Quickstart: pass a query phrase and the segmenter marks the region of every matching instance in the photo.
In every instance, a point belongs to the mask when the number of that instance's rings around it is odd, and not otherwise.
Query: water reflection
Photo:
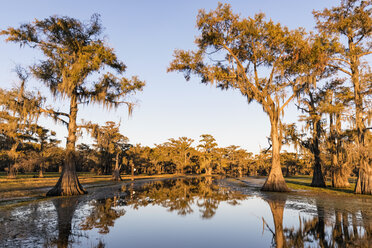
[[[72,219],[75,211],[78,204],[78,197],[64,197],[62,198],[57,198],[53,200],[52,201],[55,207],[57,212],[58,238],[53,240],[52,240],[51,244],[56,244],[57,247],[60,248],[68,247],[69,242],[69,238],[72,232]]]
[[[12,209],[0,211],[0,247],[107,247],[127,245],[129,247],[227,247],[372,247],[372,210],[371,199],[357,198],[347,202],[342,198],[303,197],[299,194],[258,193],[253,197],[239,192],[247,192],[235,185],[234,190],[224,181],[213,180],[210,176],[206,178],[178,179],[146,182],[134,182],[120,185],[114,190],[103,189],[86,196],[57,198]],[[265,232],[261,233],[262,221]]]
[[[357,215],[359,211],[353,212],[334,206],[334,214],[327,219],[325,210],[324,201],[316,200],[316,215],[312,217],[299,217],[299,222],[297,227],[283,228],[283,215],[287,198],[287,194],[276,194],[274,195],[264,196],[270,207],[273,218],[274,226],[274,231],[263,218],[263,221],[267,228],[273,235],[273,246],[278,248],[289,247],[350,247],[372,247],[372,216],[370,210],[361,210],[362,226],[357,223]]]
[[[92,230],[93,228],[97,228],[100,234],[107,234],[109,231],[109,227],[113,227],[116,219],[124,215],[125,214],[125,210],[119,206],[121,202],[120,197],[114,196],[116,197],[106,199],[94,200],[92,204],[93,207],[90,213],[80,225],[82,230]]]
[[[285,237],[284,239],[283,224],[283,215],[285,204],[286,204],[287,196],[286,194],[276,194],[270,195],[266,195],[264,199],[268,202],[273,217],[274,227],[274,231],[271,229],[269,227],[263,218],[264,223],[269,229],[272,232],[275,239],[275,245],[280,248],[285,247],[287,247]]]
[[[175,211],[179,215],[186,215],[194,212],[192,205],[196,204],[201,214],[201,218],[206,219],[212,218],[215,214],[218,207],[221,202],[226,202],[231,205],[239,204],[238,202],[247,198],[247,196],[237,192],[233,191],[226,187],[222,187],[212,183],[212,178],[208,177],[206,178],[181,179],[173,180],[159,181],[148,183],[135,190],[133,184],[123,190],[126,194],[125,200],[120,204],[124,203],[135,209],[139,207],[145,207],[149,205],[159,205],[171,212]]]

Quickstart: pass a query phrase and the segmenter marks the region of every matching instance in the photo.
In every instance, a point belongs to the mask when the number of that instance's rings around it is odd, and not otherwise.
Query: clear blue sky
[[[100,107],[85,107],[80,110],[78,118],[102,124],[106,121],[121,121],[121,132],[129,137],[131,143],[139,143],[150,146],[164,142],[169,138],[184,136],[199,140],[199,135],[208,133],[213,135],[220,146],[238,145],[252,152],[258,152],[260,147],[266,147],[270,128],[268,119],[261,106],[255,103],[248,105],[246,101],[237,91],[221,91],[212,87],[200,84],[198,77],[186,82],[181,73],[165,73],[171,59],[174,49],[194,49],[194,39],[198,34],[195,23],[198,10],[203,8],[207,10],[216,9],[218,1],[207,0],[171,1],[92,1],[69,1],[14,0],[4,2],[0,11],[0,29],[18,26],[23,23],[53,15],[65,15],[87,21],[93,13],[100,13],[108,42],[115,50],[118,56],[128,67],[127,76],[137,75],[147,83],[144,91],[134,97],[138,102],[132,117],[128,117],[125,107],[108,112]],[[310,31],[314,26],[312,11],[340,4],[335,0],[314,0],[310,1],[288,0],[233,0],[224,2],[230,3],[235,12],[247,17],[261,11],[268,17],[292,28],[303,27]],[[41,58],[37,52],[27,48],[20,49],[18,45],[5,43],[3,37],[0,40],[0,87],[9,88],[17,80],[12,70],[15,64],[30,65]],[[54,125],[52,121],[42,119],[43,124],[56,130],[59,138],[63,140],[67,133],[64,127]],[[292,122],[296,120],[299,112],[291,105],[285,115],[285,121]],[[43,94],[48,95],[43,84],[32,79],[29,83],[29,89],[43,88]],[[66,110],[62,101],[56,101],[61,110]],[[49,103],[54,103],[52,98]]]

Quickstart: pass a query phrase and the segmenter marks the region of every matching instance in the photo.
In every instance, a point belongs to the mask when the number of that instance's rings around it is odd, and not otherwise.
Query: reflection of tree
[[[330,247],[330,244],[328,244],[327,237],[325,231],[325,210],[322,202],[316,202],[317,208],[317,216],[309,220],[302,220],[300,217],[300,224],[298,230],[296,230],[293,228],[286,228],[285,230],[286,242],[289,247],[306,247],[305,244],[307,242],[313,243],[317,243],[319,247]]]
[[[368,211],[369,210],[365,211],[362,210],[361,212],[363,220],[363,224],[365,231],[364,238],[362,238],[366,241],[364,243],[368,245],[366,246],[372,247],[372,216],[371,209]]]
[[[193,213],[192,204],[196,203],[199,208],[202,218],[209,218],[213,217],[221,201],[226,201],[231,204],[237,204],[239,200],[243,200],[246,196],[219,186],[212,184],[212,177],[205,177],[207,178],[179,179],[157,182],[153,182],[145,185],[136,193],[136,197],[129,201],[127,205],[131,205],[135,209],[141,206],[146,206],[150,204],[163,206],[170,211],[175,211],[180,215],[185,215]]]
[[[350,213],[346,210],[334,209],[334,222],[327,223],[325,216],[325,209],[321,201],[316,201],[317,209],[317,216],[310,219],[300,219],[300,224],[298,228],[287,228],[284,230],[286,239],[286,244],[290,247],[307,247],[307,243],[315,244],[320,247],[372,247],[371,224],[371,216],[367,216],[367,211],[361,211],[362,215],[364,229],[358,228],[356,214],[354,211]],[[353,221],[350,223],[349,218]],[[327,233],[326,230],[330,230]]]
[[[57,245],[57,247],[62,247],[60,248],[68,247],[69,241],[69,237],[71,234],[72,229],[71,226],[72,219],[76,208],[78,203],[78,198],[76,197],[64,197],[60,198],[53,199],[53,203],[55,207],[57,212],[58,224],[58,239],[55,241]]]
[[[233,205],[238,204],[239,200],[243,200],[247,197],[241,194],[213,184],[211,176],[206,178],[179,179],[152,182],[144,184],[140,187],[136,187],[133,183],[128,186],[123,188],[124,196],[97,200],[92,202],[92,208],[90,213],[80,225],[83,230],[90,230],[94,228],[98,228],[100,234],[105,234],[109,232],[109,227],[114,226],[115,220],[125,214],[123,206],[130,206],[134,209],[151,205],[158,205],[163,207],[172,212],[173,211],[180,215],[186,215],[193,212],[193,203],[198,207],[203,219],[212,218],[215,214],[220,202],[225,201]]]
[[[287,195],[285,194],[276,194],[274,195],[269,195],[265,196],[265,199],[268,203],[270,207],[273,216],[274,224],[275,229],[273,234],[275,238],[275,241],[276,247],[280,248],[287,247],[286,241],[284,237],[283,226],[283,215],[285,204],[287,199]]]
[[[84,221],[81,225],[82,230],[90,230],[94,228],[99,228],[99,233],[103,234],[107,234],[109,231],[109,227],[113,227],[116,219],[125,214],[125,210],[121,208],[117,208],[117,205],[120,200],[119,197],[104,199],[94,201],[92,210],[90,214]]]

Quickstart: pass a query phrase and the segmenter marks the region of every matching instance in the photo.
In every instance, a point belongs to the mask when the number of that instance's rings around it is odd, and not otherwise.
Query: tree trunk
[[[357,182],[355,188],[355,193],[360,194],[372,194],[372,163],[369,158],[367,154],[366,155],[363,148],[364,146],[364,138],[365,126],[363,120],[363,100],[361,90],[359,70],[359,59],[356,55],[352,55],[350,61],[351,63],[352,81],[354,89],[354,95],[355,109],[356,113],[355,118],[357,133],[357,143],[359,155],[359,172]],[[350,52],[355,52],[355,45],[353,41],[349,39],[349,48]]]
[[[71,95],[70,107],[70,111],[68,127],[68,136],[66,144],[66,159],[65,159],[61,175],[57,183],[51,190],[47,192],[47,196],[66,196],[86,194],[87,192],[82,186],[79,181],[76,171],[75,145],[76,141],[76,134],[77,126],[76,121],[78,108],[77,103],[77,98],[76,94]]]
[[[290,191],[285,182],[282,172],[280,162],[280,151],[281,141],[278,133],[279,129],[278,124],[278,114],[277,117],[271,118],[270,117],[271,123],[271,131],[272,153],[272,164],[270,172],[268,177],[263,186],[261,190],[265,191],[284,192],[288,192]]]
[[[211,167],[207,167],[205,170],[205,175],[212,175],[212,168]]]
[[[16,179],[16,175],[17,173],[16,169],[14,165],[16,164],[17,160],[17,149],[19,145],[19,141],[16,141],[12,146],[10,152],[9,150],[8,156],[13,159],[12,163],[9,163],[8,166],[8,173],[7,178],[10,179]]]
[[[44,178],[43,170],[44,170],[41,164],[41,167],[39,171],[39,178]]]
[[[122,178],[121,178],[119,169],[117,169],[115,168],[113,172],[113,173],[112,177],[113,181],[122,181]]]
[[[325,180],[321,169],[321,165],[319,155],[319,153],[316,157],[314,153],[314,159],[315,159],[314,163],[313,172],[313,176],[311,186],[314,187],[326,187]]]
[[[326,187],[326,186],[322,171],[322,166],[321,162],[319,145],[319,141],[321,130],[321,128],[320,119],[316,119],[313,124],[313,137],[311,147],[312,152],[314,157],[313,176],[311,186],[314,187]]]
[[[66,196],[86,194],[87,193],[82,186],[79,181],[76,173],[75,164],[76,158],[75,160],[75,155],[73,151],[67,151],[66,157],[63,168],[62,173],[57,183],[51,190],[47,192],[47,196]]]
[[[120,175],[119,159],[119,153],[117,153],[116,156],[115,166],[112,177],[114,181],[122,181],[122,179]]]
[[[332,187],[337,188],[345,188],[350,186],[348,179],[349,175],[347,166],[345,164],[341,164],[342,162],[341,142],[340,138],[341,128],[341,123],[340,114],[334,114],[330,113],[330,129],[331,161],[332,175],[331,173],[332,181]],[[336,123],[334,126],[334,117]]]
[[[107,175],[111,173],[111,167],[112,159],[111,154],[110,154],[107,152],[105,152],[105,174]]]
[[[286,168],[286,177],[290,177],[290,171],[288,165]]]
[[[332,171],[332,187],[337,188],[346,188],[350,186],[347,175],[343,172],[343,168],[341,167],[334,167]]]
[[[360,163],[359,173],[355,189],[355,193],[360,194],[367,194],[372,195],[372,163],[370,160],[369,163],[368,163],[366,158],[363,158],[365,154],[360,154],[361,159],[360,160],[361,165]]]
[[[7,178],[10,179],[16,179],[16,173],[17,175],[16,170],[16,168],[15,170],[14,165],[10,165],[8,168],[8,173]]]
[[[129,161],[131,168],[131,180],[134,180],[134,164],[132,160],[130,160],[130,163]]]

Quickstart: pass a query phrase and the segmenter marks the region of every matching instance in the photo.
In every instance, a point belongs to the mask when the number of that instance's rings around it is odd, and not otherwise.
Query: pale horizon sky
[[[200,78],[193,77],[188,83],[180,73],[167,73],[166,71],[175,49],[195,49],[194,40],[198,33],[196,26],[196,16],[199,9],[211,10],[217,7],[218,1],[207,0],[203,1],[91,1],[43,1],[39,0],[27,1],[14,0],[3,3],[0,12],[0,28],[17,27],[21,24],[53,15],[64,15],[87,21],[94,12],[100,14],[105,36],[110,46],[114,48],[118,56],[127,66],[126,76],[138,75],[140,79],[145,80],[147,85],[142,92],[134,96],[138,104],[135,108],[132,116],[128,117],[125,106],[109,112],[96,105],[79,109],[78,120],[88,120],[102,125],[107,121],[121,121],[121,133],[128,137],[131,143],[151,146],[165,142],[170,138],[185,136],[194,139],[196,145],[201,134],[212,134],[221,147],[236,145],[255,153],[268,146],[267,139],[270,133],[269,119],[257,103],[247,104],[246,99],[236,91],[223,91],[200,83]],[[263,11],[266,16],[291,28],[303,27],[309,31],[316,25],[311,11],[338,5],[340,1],[330,0],[299,1],[293,0],[263,0],[259,1],[229,0],[221,3],[230,3],[235,13],[240,13],[244,18]],[[40,53],[28,48],[21,48],[16,44],[4,42],[4,37],[0,37],[0,88],[10,88],[16,81],[16,75],[12,71],[16,63],[26,67],[41,59]],[[57,131],[57,137],[64,142],[67,132],[66,128],[43,118],[40,124]],[[292,104],[287,109],[284,118],[285,122],[295,122],[299,113]],[[47,90],[41,82],[31,79],[28,84],[28,89],[41,89],[45,95],[49,95]],[[49,104],[56,102],[61,110],[65,110],[62,101],[49,98]],[[86,138],[79,141],[90,142]]]

